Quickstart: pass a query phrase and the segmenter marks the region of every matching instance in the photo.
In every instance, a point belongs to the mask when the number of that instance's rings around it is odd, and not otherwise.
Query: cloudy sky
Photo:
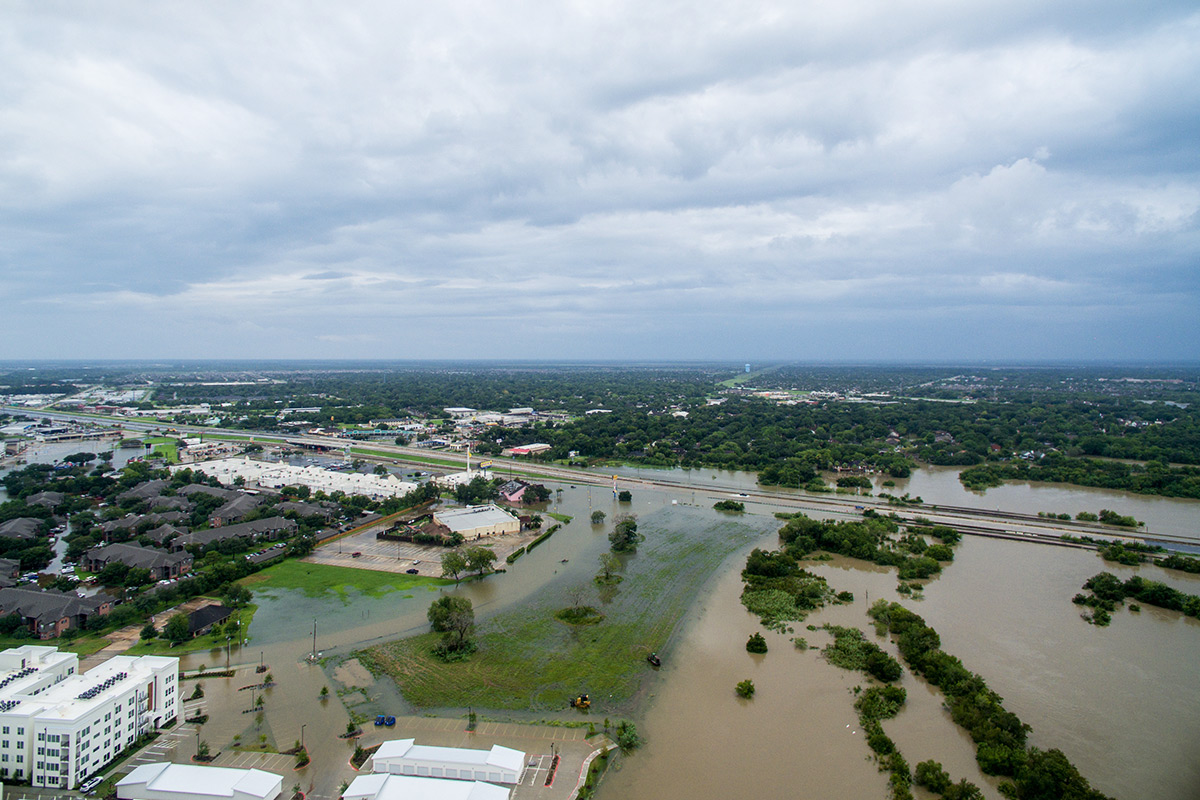
[[[166,2],[9,0],[0,17],[0,358],[252,357],[903,360],[1200,359],[1200,15],[1194,3],[1115,0],[880,0],[677,2]]]

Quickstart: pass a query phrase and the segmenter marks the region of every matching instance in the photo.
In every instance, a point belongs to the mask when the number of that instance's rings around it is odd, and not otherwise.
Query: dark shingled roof
[[[161,494],[162,490],[168,486],[168,481],[164,479],[159,479],[144,482],[118,495],[120,500],[133,499],[146,500]]]
[[[193,636],[211,625],[222,623],[232,615],[234,609],[220,605],[209,605],[192,612],[188,615],[189,633]]]
[[[17,539],[27,539],[36,537],[41,530],[42,520],[34,518],[21,517],[12,519],[0,524],[0,536]]]

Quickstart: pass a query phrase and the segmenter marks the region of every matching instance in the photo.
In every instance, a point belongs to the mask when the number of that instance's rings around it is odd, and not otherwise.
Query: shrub
[[[868,655],[866,659],[865,670],[875,678],[885,683],[889,683],[899,679],[902,674],[902,668],[898,661],[886,653],[880,650],[876,650]]]
[[[869,747],[876,753],[880,755],[887,755],[894,752],[895,746],[892,740],[876,725],[869,734],[867,740]]]
[[[917,764],[915,771],[915,783],[941,795],[951,784],[951,779],[940,763],[932,760],[927,760]]]
[[[754,684],[749,678],[736,684],[735,690],[739,697],[748,699],[752,697],[756,690]]]
[[[751,653],[758,654],[763,654],[769,651],[765,638],[761,634],[756,632],[750,636],[746,644],[746,650]]]
[[[623,752],[627,752],[639,747],[644,741],[637,732],[636,727],[632,722],[622,721],[617,727],[617,743]]]

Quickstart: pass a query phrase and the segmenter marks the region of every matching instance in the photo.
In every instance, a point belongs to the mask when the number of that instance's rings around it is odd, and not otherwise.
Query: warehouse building
[[[393,474],[379,475],[353,472],[347,473],[310,466],[299,467],[281,463],[256,461],[246,458],[231,458],[198,463],[188,467],[200,470],[227,485],[232,485],[240,477],[247,485],[254,484],[264,488],[279,489],[285,486],[308,486],[313,492],[322,491],[330,494],[338,490],[351,495],[363,495],[376,499],[400,497],[416,488],[417,484],[400,480]]]
[[[509,533],[520,533],[520,520],[494,504],[490,504],[456,509],[437,510],[433,515],[434,521],[449,528],[451,532],[459,533],[466,539],[479,538],[483,536],[498,535]]]
[[[161,762],[140,765],[116,784],[118,800],[277,800],[282,794],[282,776],[261,770],[177,764]]]
[[[508,788],[477,781],[448,780],[388,774],[371,774],[357,776],[342,795],[343,800],[509,800],[511,792]]]
[[[385,741],[373,756],[372,772],[427,777],[485,781],[512,784],[519,783],[527,755],[523,752],[496,744],[489,750],[421,745],[416,745],[414,739]]]

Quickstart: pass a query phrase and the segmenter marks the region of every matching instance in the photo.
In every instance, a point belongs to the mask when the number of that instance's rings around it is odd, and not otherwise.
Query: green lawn
[[[152,453],[162,457],[170,463],[178,463],[178,445],[176,439],[168,437],[147,437],[142,439],[144,445],[152,446]]]
[[[646,655],[663,650],[673,630],[709,576],[729,554],[762,534],[774,521],[760,519],[741,523],[675,514],[672,530],[655,529],[650,519],[641,521],[647,538],[636,554],[626,559],[625,580],[618,587],[610,587],[598,606],[606,618],[597,625],[571,626],[554,619],[553,613],[570,604],[567,585],[549,586],[525,607],[494,616],[478,624],[479,651],[463,663],[445,664],[430,654],[440,635],[431,633],[373,647],[355,654],[373,673],[391,675],[408,701],[421,708],[450,708],[471,705],[484,708],[541,711],[565,708],[568,696],[585,691],[602,700],[604,712],[628,709],[647,674]]]
[[[289,560],[244,578],[241,583],[256,592],[273,589],[301,590],[309,597],[319,597],[327,593],[334,593],[345,603],[350,601],[350,589],[373,597],[379,597],[394,591],[401,591],[416,587],[453,584],[450,580],[371,570],[307,563],[295,560]]]
[[[215,633],[210,633],[182,643],[175,645],[161,638],[148,641],[142,640],[126,651],[126,655],[136,656],[147,655],[161,655],[176,656],[191,652],[204,651],[226,646],[226,635],[222,629]],[[237,610],[231,619],[241,620],[241,631],[246,632],[257,608],[255,604],[249,604],[243,608]]]

